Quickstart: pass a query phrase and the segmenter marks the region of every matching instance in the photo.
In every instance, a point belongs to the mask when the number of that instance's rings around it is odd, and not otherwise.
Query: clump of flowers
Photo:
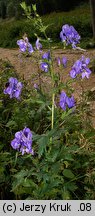
[[[4,94],[6,94],[10,95],[10,99],[11,98],[21,99],[20,98],[21,91],[23,86],[21,82],[17,82],[19,81],[15,78],[12,77],[8,79],[10,80],[6,83],[4,91]]]
[[[32,148],[32,134],[29,128],[25,127],[24,129],[15,133],[15,137],[11,142],[11,144],[12,148],[22,153],[23,156],[25,153],[26,153],[34,155],[34,152]]]
[[[76,48],[76,44],[78,44],[80,40],[80,36],[73,26],[68,26],[70,25],[66,24],[62,26],[62,29],[60,33],[60,36],[62,43],[63,41],[66,46],[71,44],[72,46],[72,48]]]
[[[61,108],[64,110],[66,110],[66,107],[71,108],[75,106],[75,100],[73,96],[72,97],[68,97],[64,91],[62,91],[60,95],[60,103],[59,103]]]
[[[90,64],[90,59],[88,58],[84,58],[86,57],[82,56],[81,59],[77,60],[73,66],[71,72],[70,70],[70,75],[72,78],[76,78],[77,75],[81,74],[82,80],[84,77],[89,78],[89,77],[91,73],[91,71],[88,67],[89,62]]]
[[[63,57],[61,60],[59,56],[57,59],[58,66],[63,65],[66,69],[67,65],[67,57]]]
[[[17,45],[19,46],[20,50],[20,51],[24,53],[24,52],[28,52],[29,54],[33,53],[34,50],[32,46],[29,42],[28,38],[25,34],[23,37],[24,38],[17,41]]]

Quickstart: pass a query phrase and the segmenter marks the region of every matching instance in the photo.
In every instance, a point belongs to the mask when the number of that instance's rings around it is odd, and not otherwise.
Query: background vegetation
[[[65,0],[46,0],[48,1],[40,0],[25,0],[26,4],[29,5],[36,4],[37,6],[37,10],[40,15],[41,15],[55,11],[57,12],[60,11],[69,11],[82,2],[87,2],[90,0],[80,0],[78,1],[74,0],[70,0],[69,5],[68,2]],[[0,15],[3,19],[7,17],[15,17],[19,19],[22,16],[23,12],[20,6],[20,3],[24,1],[22,0],[0,0]]]
[[[45,25],[49,25],[48,29],[47,30],[47,35],[53,39],[53,41],[60,42],[59,33],[61,30],[62,25],[67,23],[74,26],[81,36],[82,40],[82,47],[87,45],[91,39],[92,38],[92,34],[91,17],[90,8],[89,4],[85,3],[68,12],[53,12],[49,14],[42,16],[42,19],[45,24]],[[36,38],[34,35],[34,28],[32,22],[27,21],[24,15],[22,20],[22,18],[19,20],[15,20],[14,18],[3,20],[0,23],[0,46],[5,47],[14,47],[18,46],[16,44],[17,39],[23,38],[22,37],[25,32],[26,34],[27,32],[30,42],[32,43],[34,42]]]

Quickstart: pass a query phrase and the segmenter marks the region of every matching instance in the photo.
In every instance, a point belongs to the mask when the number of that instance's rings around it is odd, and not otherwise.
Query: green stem
[[[52,97],[52,118],[51,127],[53,130],[54,126],[54,102],[55,94],[53,92]]]

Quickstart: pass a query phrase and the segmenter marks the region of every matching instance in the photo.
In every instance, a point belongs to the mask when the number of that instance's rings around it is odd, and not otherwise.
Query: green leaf
[[[11,120],[7,122],[9,123],[6,124],[6,127],[11,127],[14,128],[12,127],[17,127],[17,123],[15,121]]]
[[[63,120],[72,113],[72,109],[67,110],[69,111],[64,111],[62,114],[61,119]]]
[[[2,100],[0,100],[0,109],[3,105]]]
[[[47,158],[48,162],[55,162],[57,157],[59,153],[59,149],[55,149],[54,151],[49,152],[49,154],[47,154]]]
[[[70,178],[71,179],[75,178],[75,176],[72,172],[72,171],[68,169],[64,169],[63,174],[66,178]]]
[[[70,199],[70,195],[69,191],[65,190],[62,192],[62,199],[65,200],[69,200]]]
[[[31,180],[33,179],[25,179],[23,183],[23,186],[26,187],[37,188],[37,184],[36,184]]]
[[[38,151],[38,152],[40,158],[45,151],[46,151],[46,147],[49,143],[49,139],[47,135],[46,137],[45,135],[41,137],[38,141],[38,146],[39,144]]]
[[[31,7],[26,5],[26,4],[27,3],[23,2],[21,3],[20,4],[20,5],[28,17],[29,15],[30,17],[31,11]]]
[[[72,155],[67,153],[64,157],[66,161],[67,160],[70,161],[74,161],[74,160],[72,156]]]
[[[71,183],[67,183],[65,186],[69,189],[68,190],[73,192],[74,191],[78,188],[76,184],[73,182],[69,182]]]
[[[17,173],[14,177],[18,179],[21,179],[25,177],[26,175],[27,177],[28,171],[29,170],[21,170],[21,171]]]
[[[20,4],[24,11],[25,10],[26,10],[27,7],[25,2],[24,2],[20,3]]]
[[[32,8],[35,13],[36,11],[36,4],[32,4]]]

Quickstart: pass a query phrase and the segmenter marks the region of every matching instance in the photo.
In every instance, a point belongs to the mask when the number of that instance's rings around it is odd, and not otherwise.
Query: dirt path
[[[0,48],[0,59],[7,60],[11,62],[11,63],[14,67],[19,75],[25,78],[25,80],[26,80],[31,83],[32,82],[37,83],[38,76],[37,75],[38,68],[37,64],[34,59],[36,58],[35,53],[33,53],[32,57],[26,57],[28,58],[22,57],[20,56],[19,51],[18,49],[6,49]],[[61,78],[63,81],[69,79],[69,73],[71,69],[71,67],[77,59],[78,59],[83,55],[87,56],[85,57],[90,57],[91,60],[95,59],[95,49],[83,52],[84,51],[70,50],[55,49],[54,51],[53,49],[54,66],[55,72],[59,70],[57,65],[57,61],[56,58],[66,56],[68,60],[68,62],[66,70],[61,70]],[[95,87],[95,73],[92,73],[89,79],[90,80],[85,79],[82,81],[84,88],[90,90]],[[76,83],[76,95],[80,93],[79,87]],[[44,77],[44,75],[42,81],[47,82],[47,77]],[[42,55],[41,53],[40,55]]]
[[[36,58],[35,53],[32,55],[35,57],[21,57],[19,54],[19,50],[17,49],[6,49],[0,48],[0,59],[7,60],[11,62],[11,63],[15,68],[15,69],[19,75],[25,78],[28,82],[32,83],[32,84],[36,82],[37,84],[38,74],[37,76],[38,67],[34,59]],[[56,49],[54,49],[53,52],[54,63],[54,67],[55,71],[57,71],[59,70],[57,64],[56,58],[66,56],[68,60],[68,64],[66,70],[62,70],[61,73],[61,78],[63,81],[69,79],[69,72],[71,68],[71,67],[77,59],[78,59],[83,55],[87,56],[85,57],[90,57],[91,61],[95,59],[95,49],[86,51],[80,51]],[[90,90],[94,88],[95,88],[95,72],[93,73],[92,73],[89,79],[90,80],[84,79],[82,82],[83,87],[86,89]],[[74,87],[75,89],[75,94],[76,98],[79,94],[80,95],[81,90],[79,85],[76,83]],[[94,100],[91,105],[92,107],[93,119],[94,125],[95,127],[95,100]],[[42,80],[45,86],[49,84],[46,76]],[[40,55],[42,55],[41,52]]]
[[[6,49],[0,48],[0,59],[6,60],[10,61],[13,66],[14,66],[16,70],[19,75],[24,76],[24,77],[26,80],[30,80],[32,77],[32,75],[36,73],[37,69],[37,67],[33,60],[33,58],[26,58],[20,57],[18,49]],[[63,72],[62,70],[63,75],[63,79],[64,81],[64,77],[68,76],[68,72],[70,71],[71,67],[75,61],[81,57],[83,55],[87,56],[85,57],[90,57],[91,59],[95,59],[95,49],[84,52],[83,51],[65,50],[65,51],[61,49],[55,49],[53,52],[53,54],[54,58],[66,56],[68,60],[68,64],[69,63],[67,67],[66,72]],[[86,86],[88,89],[94,87],[95,87],[95,74],[91,74],[89,81],[86,81]],[[55,63],[55,72],[57,69],[57,67]]]

